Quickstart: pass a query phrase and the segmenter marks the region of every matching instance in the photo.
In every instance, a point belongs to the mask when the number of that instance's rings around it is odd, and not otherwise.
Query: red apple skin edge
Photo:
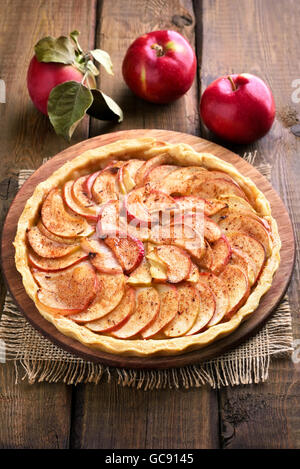
[[[49,63],[39,62],[35,56],[31,60],[28,70],[27,77],[27,85],[30,97],[36,108],[44,114],[48,116],[47,107],[49,95],[52,89],[56,86],[67,81],[74,81],[81,82],[83,77],[81,72],[71,65],[65,65],[57,63]]]
[[[192,48],[183,36],[174,31],[168,30],[163,30],[159,31],[154,31],[137,38],[128,49],[123,61],[122,67],[122,71],[124,79],[129,88],[138,96],[143,99],[151,102],[164,104],[176,100],[188,91],[192,84],[196,73],[196,57]]]
[[[200,115],[205,125],[214,133],[221,138],[228,141],[241,144],[248,144],[264,136],[270,129],[273,123],[275,116],[275,105],[273,96],[270,89],[263,80],[256,76],[244,73],[245,74],[234,74],[221,77],[210,84],[203,93],[200,103]]]

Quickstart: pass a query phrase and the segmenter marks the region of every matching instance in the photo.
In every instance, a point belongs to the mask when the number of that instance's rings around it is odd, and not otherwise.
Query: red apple
[[[210,130],[223,139],[237,143],[247,144],[259,139],[267,133],[271,127],[275,116],[275,105],[273,96],[271,91],[264,81],[258,77],[247,73],[236,74],[220,77],[209,85],[203,93],[200,104],[200,111],[201,117],[204,123]]]
[[[154,103],[167,103],[176,100],[188,91],[192,84],[196,73],[196,57],[192,48],[183,36],[174,31],[168,30],[154,31],[137,38],[128,49],[123,61],[122,70],[124,79],[130,89],[141,98]]]
[[[51,63],[39,62],[34,55],[30,63],[27,75],[27,83],[29,94],[36,108],[46,115],[48,114],[47,109],[48,98],[52,88],[67,81],[74,81],[81,82],[83,78],[83,74],[72,65],[66,65],[58,63]]]

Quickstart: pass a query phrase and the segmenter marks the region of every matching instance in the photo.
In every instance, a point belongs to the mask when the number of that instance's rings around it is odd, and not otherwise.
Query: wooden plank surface
[[[196,22],[201,26],[198,38],[202,43],[202,54],[200,86],[203,92],[206,86],[216,78],[227,73],[238,73],[245,72],[257,74],[272,87],[277,107],[277,117],[270,134],[251,146],[226,146],[243,156],[244,152],[257,152],[257,163],[269,163],[272,167],[272,182],[286,204],[294,224],[299,255],[300,197],[299,186],[300,164],[300,140],[291,133],[290,127],[297,122],[300,106],[292,102],[292,81],[299,77],[300,50],[296,45],[300,39],[299,29],[300,5],[297,1],[249,0],[206,0],[195,2]],[[295,448],[300,446],[300,413],[295,411],[295,405],[300,393],[300,368],[290,360],[276,360],[271,364],[269,380],[265,384],[223,389],[219,392],[222,445],[227,448]],[[293,329],[295,339],[300,337],[299,307],[300,303],[299,278],[300,270],[298,255],[296,265],[289,291],[289,295],[293,312]],[[219,142],[202,127],[202,135]]]
[[[74,420],[73,431],[77,436],[72,440],[75,448],[97,447],[104,448],[119,447],[152,448],[156,445],[160,448],[217,447],[219,439],[217,410],[218,406],[216,391],[206,388],[195,390],[189,393],[170,390],[141,393],[134,390],[121,389],[115,383],[109,387],[103,385],[96,388],[90,384],[75,389],[75,400],[78,411],[82,418]],[[134,128],[160,128],[198,134],[198,125],[195,119],[197,104],[197,82],[181,100],[166,106],[158,106],[144,102],[133,96],[124,83],[121,73],[122,58],[131,42],[139,35],[155,29],[178,29],[194,46],[194,29],[195,23],[192,0],[175,0],[171,2],[160,0],[127,0],[125,9],[123,0],[104,1],[97,20],[98,26],[96,40],[97,46],[111,53],[115,74],[113,79],[102,72],[100,81],[103,91],[114,98],[123,107],[125,118],[121,125],[104,124],[92,120],[90,137],[104,132]],[[182,17],[187,17],[186,25],[178,20]],[[176,26],[175,14],[180,26]],[[134,418],[135,410],[138,414],[138,418]],[[105,419],[101,418],[104,411]],[[122,402],[122,407],[116,402]]]
[[[26,74],[28,65],[33,53],[33,46],[42,37],[49,35],[58,36],[69,32],[76,28],[82,32],[82,46],[93,47],[94,39],[95,1],[91,0],[88,8],[79,0],[64,2],[54,0],[50,2],[25,0],[1,2],[0,29],[0,53],[2,60],[0,76],[5,81],[7,102],[0,105],[1,139],[0,151],[1,167],[1,194],[0,201],[1,227],[8,207],[17,189],[17,174],[19,169],[39,167],[44,157],[48,157],[67,147],[66,142],[55,135],[46,117],[42,116],[33,106],[29,98],[26,85]],[[22,381],[22,371],[20,377],[20,384],[15,385],[14,366],[10,363],[0,367],[0,448],[64,448],[69,446],[69,439],[71,415],[71,399],[72,389],[62,383],[54,384],[42,383],[32,386]],[[88,119],[79,128],[73,142],[80,141],[88,136]],[[1,306],[4,300],[5,290],[1,279]]]

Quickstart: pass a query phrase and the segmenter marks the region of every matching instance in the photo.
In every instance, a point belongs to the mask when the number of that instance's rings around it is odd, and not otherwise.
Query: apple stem
[[[152,44],[151,47],[153,49],[155,49],[156,53],[157,56],[159,57],[164,55],[164,51],[162,46],[156,43],[154,44]]]
[[[230,75],[228,76],[227,77],[231,84],[233,92],[234,91],[238,90],[237,89],[237,88],[231,76]]]

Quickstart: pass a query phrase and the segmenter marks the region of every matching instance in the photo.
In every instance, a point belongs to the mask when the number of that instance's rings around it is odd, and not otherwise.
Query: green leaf
[[[114,100],[97,89],[90,89],[93,96],[93,102],[87,111],[87,114],[100,120],[107,121],[115,121],[122,122],[123,118],[123,114],[122,110]]]
[[[51,62],[67,64],[72,64],[75,59],[75,51],[74,46],[70,39],[64,36],[62,36],[56,39],[50,36],[48,36],[40,40],[35,46],[35,54],[39,62]]]
[[[89,52],[91,53],[91,54],[97,62],[99,62],[105,69],[108,74],[113,75],[113,67],[111,59],[109,55],[106,51],[100,49],[96,49]]]
[[[93,96],[90,90],[85,86],[75,81],[68,81],[54,87],[51,91],[48,102],[48,114],[50,121],[54,128],[56,133],[64,137],[69,140],[78,124],[83,118],[87,110],[91,105],[93,101]]]
[[[92,61],[93,60],[88,60],[86,65],[88,70],[95,76],[99,75],[99,71],[98,70]]]
[[[79,53],[83,54],[83,51],[80,45],[79,46],[78,37],[80,34],[80,32],[76,30],[75,30],[70,33],[71,40],[72,39],[76,45],[77,49],[79,52]]]

